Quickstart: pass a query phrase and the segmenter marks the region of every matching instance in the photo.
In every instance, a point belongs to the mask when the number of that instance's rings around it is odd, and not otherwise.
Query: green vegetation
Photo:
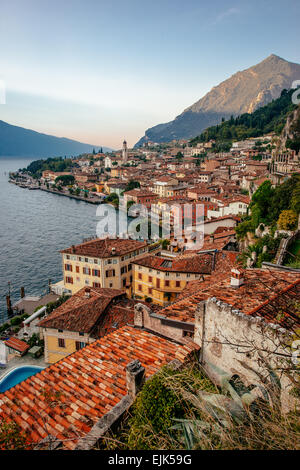
[[[50,302],[46,305],[46,313],[49,314],[55,309],[64,303],[70,296],[68,295],[63,294],[63,295],[59,297],[56,301]]]
[[[290,129],[290,133],[293,135],[293,139],[288,139],[286,143],[286,147],[296,151],[297,152],[299,152],[300,150],[300,113],[298,117],[295,121],[294,121]]]
[[[298,239],[293,242],[288,248],[286,257],[284,261],[284,265],[294,268],[296,268],[300,269],[300,239]]]
[[[279,136],[286,122],[287,115],[296,108],[296,105],[292,104],[291,97],[294,90],[283,90],[280,97],[265,106],[261,107],[252,114],[246,113],[236,118],[232,116],[230,120],[224,121],[218,125],[207,128],[201,135],[191,140],[191,146],[201,142],[207,142],[215,139],[216,143],[214,150],[221,151],[229,151],[233,141],[256,137],[272,132],[274,132]],[[298,136],[299,143],[300,133]]]
[[[116,193],[112,193],[106,197],[105,202],[109,202],[116,207],[120,206],[119,205],[119,197]]]
[[[50,158],[43,160],[37,160],[30,163],[25,170],[30,173],[34,176],[38,178],[42,176],[42,172],[45,170],[50,170],[56,172],[62,172],[70,170],[72,163],[72,159],[60,157]]]
[[[23,450],[27,448],[27,438],[25,433],[20,427],[20,426],[13,422],[8,423],[2,420],[0,422],[0,450]]]
[[[15,316],[5,323],[0,326],[0,333],[4,332],[6,330],[11,327],[16,327],[22,323],[29,315],[27,313],[23,313],[25,314]]]
[[[60,175],[62,176],[58,176],[55,180],[55,184],[60,183],[62,186],[73,185],[75,181],[75,177],[72,175]]]
[[[136,188],[140,188],[140,183],[137,181],[132,180],[128,182],[127,187],[126,185],[124,192],[129,191]]]
[[[179,450],[231,450],[296,449],[299,438],[299,413],[294,412],[287,415],[281,415],[279,406],[281,389],[277,374],[266,367],[264,378],[264,396],[269,398],[264,400],[251,394],[254,385],[247,387],[238,376],[223,376],[222,388],[217,387],[204,375],[196,359],[189,365],[176,371],[166,366],[145,384],[132,407],[124,416],[120,423],[98,444],[97,448],[112,450],[152,450],[156,449]],[[296,390],[300,388],[297,383]]]
[[[291,211],[295,214],[299,214],[300,210],[300,175],[295,174],[281,185],[277,187],[273,188],[270,181],[265,181],[253,195],[249,208],[251,215],[245,217],[242,223],[241,223],[236,227],[236,231],[238,239],[242,239],[246,236],[247,232],[254,232],[255,230],[261,223],[265,225],[270,226],[272,230],[275,230],[279,219],[281,217],[280,221],[285,217],[286,211]]]

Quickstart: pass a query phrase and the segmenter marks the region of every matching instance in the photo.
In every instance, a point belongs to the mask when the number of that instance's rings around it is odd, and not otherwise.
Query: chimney
[[[25,288],[22,286],[20,290],[20,294],[21,298],[24,298],[25,296]]]
[[[73,254],[76,252],[75,245],[72,245],[71,249]]]
[[[241,270],[233,268],[231,271],[231,287],[236,288],[238,288],[244,284],[244,278],[243,273]]]
[[[91,292],[90,288],[85,288],[85,296],[86,298],[90,298],[90,290]]]
[[[210,241],[213,242],[214,242],[214,234],[210,234]]]
[[[137,394],[141,389],[144,383],[145,379],[145,368],[141,364],[139,360],[134,360],[126,365],[126,381],[127,391],[129,396],[134,399]]]
[[[116,248],[114,247],[112,247],[111,252],[112,255],[115,255],[116,253]]]

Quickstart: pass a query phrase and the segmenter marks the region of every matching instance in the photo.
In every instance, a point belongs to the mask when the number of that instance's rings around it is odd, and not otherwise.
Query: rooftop
[[[175,359],[183,363],[197,347],[193,342],[183,346],[143,330],[127,326],[94,342],[23,381],[0,395],[0,409],[1,417],[6,421],[14,421],[27,433],[29,441],[35,444],[50,435],[62,441],[65,448],[73,450],[78,439],[88,433],[96,422],[109,411],[127,394],[126,383],[126,366],[131,360],[138,359],[145,368],[146,378],[155,373],[165,364]]]
[[[82,288],[49,315],[39,322],[39,326],[45,328],[51,328],[88,333],[92,330],[102,314],[114,299],[121,299],[125,294],[123,290],[104,288]]]
[[[4,341],[4,342],[6,346],[19,352],[22,354],[26,352],[30,347],[27,343],[13,336],[8,339],[9,340]]]
[[[270,271],[263,269],[246,269],[243,274],[244,280],[244,284],[237,288],[231,286],[231,277],[230,272],[218,273],[214,274],[203,281],[198,280],[190,282],[182,292],[179,300],[167,307],[161,310],[159,314],[173,320],[193,323],[196,308],[200,302],[209,298],[214,297],[221,300],[246,314],[252,314],[264,316],[264,312],[268,309],[267,321],[275,320],[278,313],[278,304],[276,307],[276,299],[278,295],[287,295],[296,300],[300,293],[300,275],[272,270]],[[286,325],[286,316],[283,316],[280,322],[281,325]],[[299,318],[298,322],[300,326]]]
[[[161,271],[170,272],[193,273],[206,274],[210,274],[212,270],[212,261],[210,255],[202,254],[200,255],[196,254],[188,257],[180,257],[172,259],[166,259],[165,257],[153,256],[146,256],[146,257],[133,262],[133,264],[146,267],[155,269]]]
[[[142,242],[137,240],[116,238],[118,239],[103,238],[105,239],[97,239],[85,242],[81,244],[75,246],[75,245],[61,251],[61,253],[74,254],[99,258],[106,258],[116,256],[120,256],[142,248],[147,246],[147,242]]]

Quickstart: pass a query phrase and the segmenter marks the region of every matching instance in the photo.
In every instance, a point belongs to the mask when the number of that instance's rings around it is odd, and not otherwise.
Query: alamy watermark
[[[290,88],[295,89],[295,90],[292,95],[292,103],[296,105],[299,105],[300,103],[300,80],[295,80],[294,82],[293,80],[292,87]]]
[[[204,205],[195,203],[193,204],[176,204],[170,205],[164,204],[163,207],[156,204],[152,204],[148,207],[142,204],[134,204],[127,210],[127,203],[124,197],[119,197],[119,203],[118,210],[110,204],[100,204],[97,209],[96,216],[101,218],[96,227],[96,233],[98,237],[108,236],[111,238],[128,238],[155,242],[161,239],[173,240],[179,243],[186,249],[198,250],[202,248],[204,240]]]

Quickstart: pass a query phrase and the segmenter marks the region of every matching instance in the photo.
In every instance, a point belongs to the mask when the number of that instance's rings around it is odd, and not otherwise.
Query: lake
[[[98,206],[45,192],[37,190],[33,191],[21,188],[8,182],[8,173],[26,167],[34,159],[29,159],[13,157],[0,157],[0,280],[0,324],[6,319],[6,297],[8,290],[8,281],[11,285],[12,303],[20,299],[20,287],[25,286],[25,295],[40,295],[47,292],[48,278],[55,282],[62,279],[61,257],[59,250],[81,242],[85,238],[96,235],[96,225],[99,220],[96,216],[96,210]]]

